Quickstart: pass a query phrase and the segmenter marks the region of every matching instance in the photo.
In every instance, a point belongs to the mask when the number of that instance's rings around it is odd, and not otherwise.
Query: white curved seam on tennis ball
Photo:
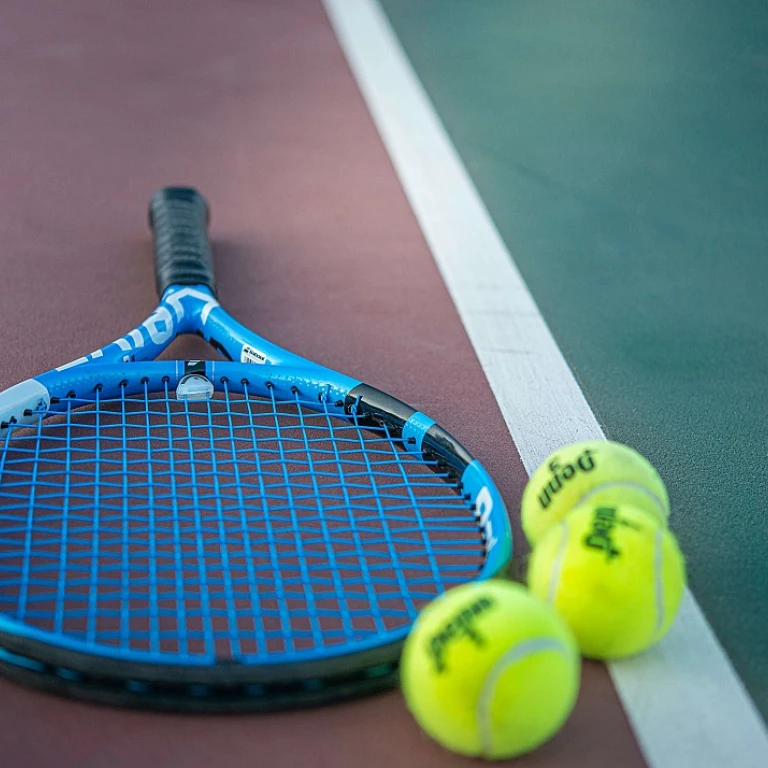
[[[638,483],[622,481],[603,483],[591,489],[578,500],[574,506],[580,506],[586,503],[594,496],[600,493],[605,489],[615,487],[626,488],[630,488],[648,496],[661,513],[663,520],[666,520],[668,516],[665,505],[660,497],[645,487]]]
[[[568,541],[568,532],[567,521],[562,521],[559,526],[561,530],[561,537],[553,563],[547,593],[547,601],[552,604],[555,602],[557,589],[559,584],[564,563]]]
[[[656,624],[653,635],[654,640],[658,636],[664,624],[666,608],[664,598],[663,563],[663,533],[660,529],[655,532],[654,553],[654,583],[656,594]]]
[[[476,716],[481,752],[482,756],[489,756],[493,747],[493,736],[491,726],[491,715],[490,711],[497,683],[507,668],[530,655],[544,651],[554,651],[566,656],[567,651],[563,643],[552,638],[538,638],[517,644],[498,659],[489,671],[484,680],[478,699],[476,711]]]

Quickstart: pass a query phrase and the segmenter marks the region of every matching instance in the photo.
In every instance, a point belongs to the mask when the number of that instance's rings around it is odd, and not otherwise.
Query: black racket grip
[[[149,204],[149,225],[153,233],[155,258],[156,286],[160,297],[170,285],[205,285],[216,295],[212,253],[208,237],[208,227],[210,219],[210,210],[203,196],[194,188],[170,186],[159,189],[152,197]]]

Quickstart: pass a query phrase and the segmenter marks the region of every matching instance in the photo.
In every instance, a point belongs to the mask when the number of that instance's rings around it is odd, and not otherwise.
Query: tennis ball
[[[673,534],[644,511],[627,505],[592,505],[575,510],[547,532],[535,547],[528,563],[528,583],[533,594],[551,603],[563,616],[575,634],[583,655],[598,659],[610,659],[631,655],[644,650],[664,636],[672,624],[680,605],[686,581],[684,560]]]
[[[532,750],[553,735],[561,727],[573,708],[579,687],[580,659],[577,645],[567,625],[548,604],[532,596],[523,586],[510,582],[494,580],[457,586],[440,596],[421,612],[405,644],[401,664],[401,682],[406,704],[424,731],[443,746],[465,755],[499,759],[511,757]]]
[[[630,447],[615,442],[596,440],[566,446],[552,453],[530,478],[522,498],[522,526],[529,542],[533,547],[549,527],[563,519],[572,509],[583,504],[630,504],[651,514],[661,523],[665,524],[669,516],[669,502],[666,489],[658,473],[646,459]]]

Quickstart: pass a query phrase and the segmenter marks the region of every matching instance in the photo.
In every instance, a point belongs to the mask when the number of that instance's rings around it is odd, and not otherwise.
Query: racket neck
[[[71,361],[55,370],[62,371],[87,363],[124,363],[154,360],[180,335],[194,333],[202,334],[206,318],[211,311],[219,306],[217,301],[207,286],[172,286],[166,291],[154,312],[144,321],[128,333],[90,354]]]

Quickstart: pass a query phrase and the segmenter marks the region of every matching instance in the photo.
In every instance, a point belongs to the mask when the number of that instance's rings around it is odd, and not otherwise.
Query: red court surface
[[[198,186],[211,201],[220,299],[239,320],[294,351],[379,386],[433,415],[474,451],[495,477],[511,511],[517,508],[525,480],[524,471],[484,377],[318,0],[226,1],[194,5],[181,1],[109,4],[86,0],[28,0],[0,8],[1,191],[0,226],[4,236],[4,294],[0,309],[1,387],[94,350],[137,324],[154,308],[155,294],[145,202],[155,188],[172,182]],[[209,766],[460,766],[468,762],[443,751],[418,731],[397,692],[336,706],[298,713],[231,717],[173,716],[124,711],[71,702],[1,682],[1,765],[67,768]],[[587,663],[576,712],[556,739],[515,765],[643,765],[642,757],[603,665]],[[174,357],[204,355],[203,345],[191,340],[174,347]],[[522,555],[522,539],[515,514],[516,554]]]

